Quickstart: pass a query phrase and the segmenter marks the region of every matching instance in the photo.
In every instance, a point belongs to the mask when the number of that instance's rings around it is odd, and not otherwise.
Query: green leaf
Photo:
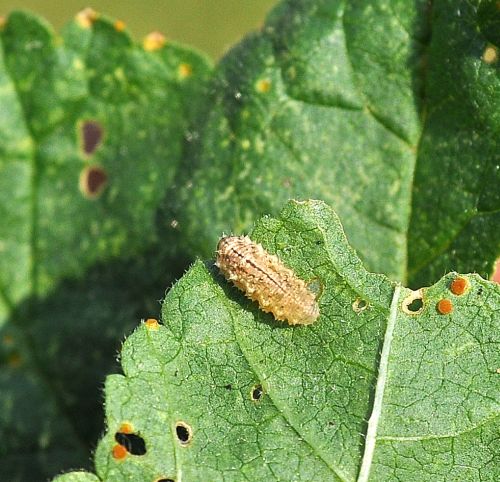
[[[304,279],[320,283],[320,319],[311,326],[291,327],[264,313],[227,282],[211,265],[197,262],[166,296],[162,312],[163,326],[143,322],[125,342],[120,356],[124,374],[109,375],[106,384],[107,431],[95,452],[96,468],[99,480],[340,480],[459,481],[496,480],[498,473],[499,387],[500,286],[474,275],[463,275],[468,285],[463,295],[453,294],[449,285],[458,275],[451,273],[432,286],[415,292],[389,281],[385,276],[367,272],[347,242],[339,219],[324,203],[313,201],[288,203],[278,219],[264,217],[253,230],[252,239],[261,243]],[[452,313],[441,314],[436,305],[443,299],[452,300]],[[128,448],[123,457],[112,456],[119,445]],[[424,304],[419,311],[412,301],[417,298]]]
[[[57,36],[44,21],[28,13],[16,12],[8,17],[0,32],[0,304],[0,403],[2,410],[0,427],[2,478],[6,480],[42,480],[65,468],[88,464],[88,454],[102,427],[100,388],[105,374],[116,369],[113,359],[121,337],[141,318],[157,314],[157,301],[176,272],[171,249],[160,242],[162,235],[157,219],[159,205],[167,186],[172,183],[182,156],[185,134],[210,68],[205,58],[188,49],[171,44],[148,50],[133,43],[127,32],[107,18],[95,17],[88,9],[65,29],[64,37]]]
[[[494,259],[500,254],[498,227],[500,220],[500,148],[500,73],[498,60],[487,61],[486,51],[498,59],[500,14],[495,1],[466,0],[370,1],[292,0],[280,3],[260,32],[251,36],[227,54],[217,68],[213,91],[206,99],[207,115],[200,117],[189,158],[193,167],[186,172],[173,216],[179,221],[187,251],[208,258],[221,232],[246,232],[255,218],[263,214],[276,213],[287,199],[315,198],[327,201],[339,214],[351,242],[369,269],[417,287],[430,284],[448,271],[477,272],[488,278],[492,272]]]

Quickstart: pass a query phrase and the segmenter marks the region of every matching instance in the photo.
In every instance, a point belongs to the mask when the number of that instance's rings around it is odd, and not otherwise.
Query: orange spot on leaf
[[[91,8],[86,8],[77,13],[75,18],[77,23],[83,28],[90,28],[97,19],[99,14]]]
[[[122,460],[126,457],[128,453],[127,449],[123,446],[119,444],[117,444],[113,446],[112,453],[113,458],[117,460]]]
[[[157,320],[155,319],[150,318],[149,320],[148,318],[145,322],[146,327],[150,330],[158,330],[159,328],[159,324]]]
[[[114,27],[116,31],[121,32],[125,30],[126,26],[125,22],[121,20],[116,20],[114,24]]]
[[[438,312],[442,314],[450,314],[453,310],[453,306],[451,300],[447,299],[443,299],[438,302],[437,307]]]
[[[461,277],[457,277],[451,282],[450,286],[450,290],[453,294],[457,295],[461,295],[464,294],[468,287],[468,280],[465,278]]]
[[[149,51],[155,51],[160,49],[164,47],[166,43],[166,38],[161,32],[155,31],[150,33],[144,38],[143,42],[143,46],[144,50]]]
[[[131,424],[127,422],[123,422],[120,427],[119,432],[122,433],[128,434],[133,433],[133,428]]]

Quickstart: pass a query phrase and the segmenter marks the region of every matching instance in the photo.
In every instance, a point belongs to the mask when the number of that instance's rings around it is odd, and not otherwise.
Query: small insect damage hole
[[[259,401],[262,397],[264,393],[263,389],[261,384],[258,384],[251,388],[251,399],[254,401]]]
[[[358,298],[353,302],[352,306],[353,310],[356,314],[358,314],[366,310],[369,306],[367,301],[359,298]]]
[[[85,120],[81,125],[82,148],[84,153],[88,156],[94,153],[97,148],[98,148],[102,141],[104,131],[100,123],[94,120]]]
[[[96,199],[103,191],[107,183],[108,177],[106,172],[101,166],[88,166],[81,171],[79,182],[80,190],[88,199]]]
[[[232,386],[231,384],[227,384],[223,387],[228,390],[232,390]]]
[[[402,311],[407,314],[412,315],[416,315],[421,313],[424,309],[423,294],[422,290],[412,291],[403,301],[402,304]]]
[[[144,439],[138,435],[133,433],[129,433],[117,432],[115,435],[115,439],[117,443],[125,448],[127,452],[133,455],[142,455],[146,454],[146,445]]]
[[[153,482],[176,482],[175,479],[169,478],[159,478],[161,479],[157,479]]]
[[[175,429],[176,429],[176,434],[179,441],[182,446],[186,446],[191,442],[192,438],[192,430],[190,426],[183,422],[177,422]]]

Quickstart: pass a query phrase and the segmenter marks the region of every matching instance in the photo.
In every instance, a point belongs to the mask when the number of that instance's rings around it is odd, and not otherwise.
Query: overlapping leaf
[[[495,258],[500,254],[499,236],[500,210],[499,186],[500,180],[500,83],[498,29],[500,14],[496,1],[442,0],[395,1],[291,0],[280,3],[261,31],[233,49],[220,63],[211,96],[207,100],[207,115],[200,120],[190,157],[193,167],[185,175],[184,188],[180,190],[176,215],[190,251],[207,257],[221,232],[246,232],[255,218],[265,213],[276,213],[287,199],[317,198],[327,201],[339,214],[350,241],[371,271],[380,272],[417,287],[435,282],[447,271],[478,272],[489,278]]]

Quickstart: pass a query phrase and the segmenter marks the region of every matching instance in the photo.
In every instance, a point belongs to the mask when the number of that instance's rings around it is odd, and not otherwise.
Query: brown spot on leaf
[[[100,123],[94,120],[85,120],[81,125],[82,148],[85,155],[92,155],[102,142],[103,134],[103,129]]]
[[[103,168],[99,166],[88,166],[81,171],[79,183],[81,192],[89,199],[96,199],[101,194],[105,187],[107,183],[108,178],[107,174]]]

